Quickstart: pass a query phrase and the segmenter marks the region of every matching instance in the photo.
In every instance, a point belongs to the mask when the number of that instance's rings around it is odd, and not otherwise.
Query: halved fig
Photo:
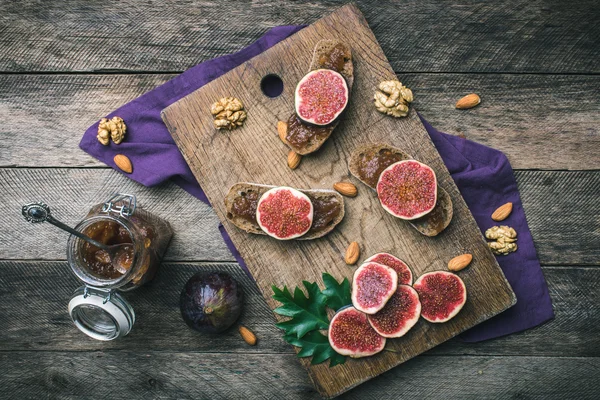
[[[465,285],[461,278],[452,273],[444,271],[436,271],[425,274],[418,278],[413,287],[418,292],[422,307],[421,314],[426,320],[435,323],[440,323],[445,322],[453,318],[461,310],[465,303],[467,298],[467,293]]]
[[[281,240],[290,240],[301,236],[307,233],[311,227],[313,220],[313,214],[314,210],[313,205],[307,195],[295,189],[288,187],[276,187],[265,192],[258,201],[256,212],[256,220],[262,230],[268,235]]]
[[[354,307],[358,310],[368,314],[375,314],[384,307],[387,302],[397,289],[398,281],[398,276],[395,270],[384,265],[373,262],[365,262],[354,273],[351,296]]]
[[[342,75],[334,70],[326,69],[318,69],[310,72],[301,79],[296,88],[295,95],[295,107],[296,113],[301,120],[307,123],[319,126],[323,126],[328,125],[335,121],[338,117],[345,109],[348,103],[349,94],[347,82]]]
[[[371,356],[382,351],[386,343],[386,339],[378,334],[371,326],[368,321],[367,315],[357,310],[356,308],[350,306],[340,310],[335,314],[330,323],[328,334],[329,341],[332,347],[337,353],[355,358]]]
[[[375,262],[389,267],[395,270],[398,275],[398,285],[412,285],[413,279],[412,272],[406,263],[394,256],[388,253],[378,253],[368,258],[365,262]]]
[[[368,315],[369,322],[375,331],[380,335],[387,338],[396,338],[404,336],[417,322],[421,314],[421,305],[417,291],[410,286],[406,285],[398,285],[397,290],[386,304],[382,310],[372,315]]]
[[[435,172],[428,166],[415,160],[403,160],[391,165],[382,172],[377,183],[377,191],[379,199],[384,209],[394,216],[406,220],[413,220],[421,217],[429,213],[434,209],[437,199],[437,182]]]

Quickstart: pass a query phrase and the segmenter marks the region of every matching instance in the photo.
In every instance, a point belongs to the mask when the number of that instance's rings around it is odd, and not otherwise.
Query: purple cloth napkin
[[[497,258],[518,299],[517,304],[501,314],[463,333],[460,338],[468,342],[476,342],[517,332],[536,326],[553,318],[552,306],[547,287],[527,223],[511,166],[503,153],[468,140],[439,132],[421,118],[430,136],[482,231],[495,224],[489,216],[499,204],[512,201],[514,209],[505,223],[515,228],[518,233],[518,251]],[[204,202],[209,202],[183,158],[160,117],[161,110],[207,83],[262,52],[304,27],[302,26],[280,26],[272,29],[253,44],[236,53],[207,61],[192,68],[157,88],[124,105],[106,117],[118,115],[127,122],[127,139],[120,145],[103,146],[96,139],[98,122],[88,129],[81,140],[80,147],[89,154],[118,170],[112,159],[118,152],[127,155],[132,161],[134,169],[129,177],[147,186],[151,186],[170,180]],[[224,229],[220,226],[221,233],[227,245],[241,266],[248,272],[246,265]]]

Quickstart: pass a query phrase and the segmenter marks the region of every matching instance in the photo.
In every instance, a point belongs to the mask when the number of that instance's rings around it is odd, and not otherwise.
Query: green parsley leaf
[[[321,292],[327,297],[326,305],[336,311],[345,306],[351,304],[351,293],[349,280],[346,278],[339,284],[336,279],[328,273],[323,273],[322,276],[326,289]]]
[[[276,326],[284,331],[286,335],[295,335],[299,340],[310,331],[329,328],[329,321],[326,312],[326,306],[327,298],[321,291],[316,283],[302,282],[309,296],[307,297],[299,287],[295,287],[293,296],[285,285],[282,290],[273,285],[272,289],[274,293],[273,298],[283,304],[273,311],[281,316],[291,317],[291,319],[283,322],[277,323]]]
[[[317,330],[308,333],[299,340],[295,335],[285,335],[284,338],[288,343],[301,348],[301,349],[297,356],[300,358],[312,356],[311,364],[313,365],[321,363],[329,359],[330,361],[329,367],[345,363],[346,357],[335,352],[331,346],[327,337]]]

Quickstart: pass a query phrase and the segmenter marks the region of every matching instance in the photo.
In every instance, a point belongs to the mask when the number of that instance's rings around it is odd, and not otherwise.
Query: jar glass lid
[[[69,313],[75,325],[83,332],[94,339],[106,341],[111,340],[127,335],[130,331],[135,321],[135,315],[133,309],[125,299],[119,294],[113,291],[91,287],[84,286],[77,289],[74,294],[69,303]]]

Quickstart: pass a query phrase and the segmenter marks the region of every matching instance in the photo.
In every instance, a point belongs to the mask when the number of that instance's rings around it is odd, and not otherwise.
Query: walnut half
[[[380,82],[378,89],[375,93],[374,98],[375,106],[379,112],[396,117],[405,117],[408,113],[409,109],[408,104],[413,101],[413,95],[411,90],[403,85],[400,81],[394,80]]]
[[[103,118],[100,121],[98,128],[98,133],[97,137],[98,141],[104,145],[108,145],[111,138],[115,144],[120,144],[123,140],[125,136],[126,132],[126,126],[122,118],[115,116],[111,119]]]
[[[494,226],[485,231],[485,238],[495,241],[488,242],[488,245],[494,254],[499,255],[506,255],[517,250],[516,238],[517,234],[513,227],[504,226]]]
[[[243,125],[243,123],[247,116],[246,111],[243,110],[244,107],[242,102],[238,99],[233,97],[225,97],[212,104],[211,109],[211,113],[214,117],[214,125],[217,130],[226,129],[231,130]]]

